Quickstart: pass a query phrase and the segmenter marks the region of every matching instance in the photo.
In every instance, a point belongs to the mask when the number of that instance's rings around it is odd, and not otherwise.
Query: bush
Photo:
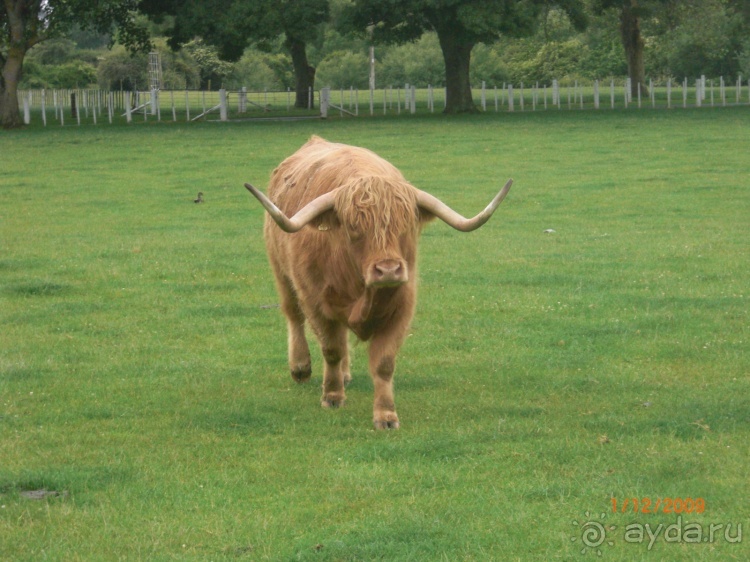
[[[743,77],[747,78],[750,74],[750,39],[746,39],[743,44],[737,58],[738,60],[739,70]]]
[[[232,72],[227,78],[225,83],[227,88],[236,89],[246,87],[250,90],[255,91],[265,91],[263,90],[277,91],[282,89],[282,85],[276,74],[266,61],[266,55],[252,50],[246,50],[240,60],[235,64]]]
[[[76,57],[76,44],[72,41],[68,39],[59,38],[43,41],[35,46],[28,52],[28,59],[42,65],[60,65],[69,62]]]
[[[62,88],[85,88],[94,85],[97,81],[97,72],[95,67],[91,64],[80,61],[74,61],[56,68],[56,74],[55,87]]]
[[[667,34],[661,42],[661,49],[654,51],[662,56],[651,62],[660,63],[669,74],[679,77],[695,77],[704,74],[710,76],[735,75],[739,70],[739,62],[736,55],[741,50],[741,22],[738,16],[733,16],[719,6],[715,6],[712,10],[701,10],[700,14],[685,19],[684,23]]]
[[[471,83],[477,85],[484,81],[489,85],[500,86],[504,83],[509,81],[510,77],[509,69],[499,53],[496,49],[480,44],[475,47],[472,55],[471,70]]]
[[[85,88],[94,85],[97,81],[97,72],[95,66],[82,61],[74,61],[59,65],[40,64],[33,59],[25,62],[21,87],[33,89],[40,88]]]
[[[99,86],[104,89],[120,90],[146,89],[149,85],[147,68],[148,62],[147,55],[141,54],[133,56],[128,53],[124,47],[118,46],[102,59],[97,70],[97,78]]]
[[[365,54],[348,51],[337,51],[325,57],[318,66],[316,77],[317,87],[330,87],[334,89],[353,87],[363,89],[369,88],[369,63],[368,58]]]
[[[383,61],[376,68],[376,83],[378,87],[389,86],[402,86],[407,83],[424,87],[428,85],[445,86],[445,66],[436,33],[426,33],[416,42],[386,49],[384,54],[379,59],[376,51],[376,59]]]

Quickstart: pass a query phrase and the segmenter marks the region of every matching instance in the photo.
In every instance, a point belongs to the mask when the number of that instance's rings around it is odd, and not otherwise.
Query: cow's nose
[[[379,261],[372,265],[367,285],[376,287],[404,285],[408,280],[408,273],[406,265],[403,261],[399,260],[388,259]]]

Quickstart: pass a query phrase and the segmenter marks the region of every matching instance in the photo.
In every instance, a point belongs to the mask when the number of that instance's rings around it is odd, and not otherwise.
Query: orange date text
[[[612,513],[641,513],[646,514],[667,513],[704,513],[707,504],[703,498],[668,498],[670,497],[652,499],[647,497],[641,498],[620,498],[611,497]]]

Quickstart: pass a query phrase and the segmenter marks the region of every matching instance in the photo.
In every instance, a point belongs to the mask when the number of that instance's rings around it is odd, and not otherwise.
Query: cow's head
[[[416,244],[421,222],[425,217],[420,213],[417,203],[416,190],[406,182],[387,179],[377,176],[352,179],[350,183],[337,190],[334,199],[333,209],[323,215],[323,221],[332,223],[343,231],[342,241],[355,264],[361,268],[361,276],[367,288],[394,287],[408,282],[410,273],[416,258]]]
[[[249,184],[244,185],[261,203],[282,230],[289,233],[297,232],[309,224],[317,224],[319,229],[342,228],[346,234],[346,244],[354,259],[362,269],[362,277],[367,288],[392,287],[408,282],[411,268],[416,258],[416,241],[422,221],[437,217],[459,231],[468,232],[478,228],[487,222],[513,185],[510,179],[483,211],[471,219],[466,219],[437,198],[406,183],[375,176],[354,179],[350,182],[318,197],[289,218],[259,190]]]

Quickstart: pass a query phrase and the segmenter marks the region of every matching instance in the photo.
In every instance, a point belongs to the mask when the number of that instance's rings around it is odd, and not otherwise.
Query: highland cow
[[[264,227],[265,242],[288,327],[288,359],[292,377],[299,382],[307,381],[312,374],[311,359],[304,326],[307,320],[320,343],[324,360],[322,407],[341,407],[345,401],[345,384],[351,380],[348,344],[348,329],[361,340],[369,342],[369,368],[374,384],[374,424],[377,429],[399,428],[399,421],[394,404],[393,381],[397,353],[405,338],[415,310],[417,287],[417,242],[423,224],[436,217],[458,230],[466,232],[477,229],[487,221],[510,189],[511,179],[483,211],[471,219],[464,218],[435,197],[412,186],[392,164],[366,149],[328,142],[318,137],[313,138],[273,170],[267,196],[249,184],[244,184],[268,211]]]

